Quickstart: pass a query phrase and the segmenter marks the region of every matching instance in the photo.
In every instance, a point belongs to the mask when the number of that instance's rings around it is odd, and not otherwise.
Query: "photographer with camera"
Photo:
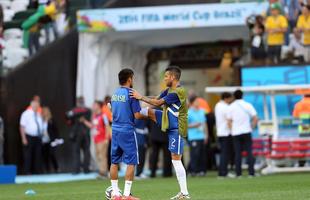
[[[78,97],[76,101],[76,107],[66,113],[66,115],[69,121],[71,126],[70,135],[69,134],[70,139],[73,143],[74,149],[73,153],[74,165],[74,169],[73,173],[76,174],[80,173],[80,168],[82,162],[82,166],[84,173],[89,173],[90,157],[90,130],[83,122],[84,119],[90,120],[91,114],[91,110],[87,108],[86,107],[84,103],[84,98],[82,97]],[[80,153],[81,149],[83,152],[83,161],[81,162],[81,157]]]

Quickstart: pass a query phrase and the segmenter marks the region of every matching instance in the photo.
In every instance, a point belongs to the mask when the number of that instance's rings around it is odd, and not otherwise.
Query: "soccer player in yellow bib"
[[[304,5],[302,9],[302,13],[299,17],[297,23],[297,29],[301,32],[303,33],[303,44],[305,48],[305,52],[304,57],[306,62],[309,62],[310,60],[310,6],[308,5]]]
[[[174,167],[180,188],[180,192],[176,195],[170,198],[172,200],[186,200],[191,199],[188,191],[187,184],[186,171],[183,164],[181,160],[183,152],[184,143],[184,139],[187,135],[188,122],[187,101],[187,93],[184,87],[180,86],[181,70],[178,66],[170,66],[165,70],[164,81],[166,84],[167,89],[162,92],[159,96],[154,98],[147,97],[142,95],[133,89],[131,92],[131,97],[157,107],[163,107],[163,110],[149,109],[144,110],[146,111],[141,110],[140,113],[150,118],[154,121],[161,127],[162,131],[167,133],[169,140],[169,144],[168,148],[171,154],[172,163]]]
[[[281,50],[283,43],[284,45],[285,37],[285,33],[287,32],[288,24],[287,20],[284,16],[280,14],[281,10],[281,5],[278,3],[273,3],[270,8],[271,12],[271,15],[267,17],[265,25],[267,36],[268,51],[267,53],[269,62],[274,63],[279,63],[281,58]]]

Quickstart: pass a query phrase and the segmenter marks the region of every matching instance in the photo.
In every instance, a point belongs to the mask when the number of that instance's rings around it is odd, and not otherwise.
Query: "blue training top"
[[[112,130],[115,131],[122,132],[126,133],[130,131],[134,131],[135,121],[134,113],[140,112],[141,108],[139,102],[139,101],[134,98],[131,98],[129,94],[130,90],[129,88],[125,87],[121,87],[116,90],[112,96],[111,101],[113,119],[112,122]]]
[[[179,128],[178,125],[178,116],[179,108],[181,105],[181,103],[177,94],[175,93],[168,93],[168,89],[165,89],[160,95],[158,99],[164,98],[165,103],[169,108],[168,112],[169,126],[168,130],[174,130]]]

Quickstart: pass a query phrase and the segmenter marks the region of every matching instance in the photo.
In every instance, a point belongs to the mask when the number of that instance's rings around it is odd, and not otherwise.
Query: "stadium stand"
[[[3,41],[2,64],[5,69],[11,69],[18,65],[29,57],[28,51],[23,43],[23,32],[21,28],[22,23],[36,12],[37,10],[29,7],[29,0],[1,0],[0,3],[4,10],[4,34]],[[70,6],[66,14],[68,15],[67,17],[70,21],[70,25],[75,24],[75,14],[77,10],[87,7],[87,0],[76,0],[71,2],[70,1]],[[46,34],[43,28],[40,32],[40,37],[39,41],[42,46],[45,42],[46,38]]]

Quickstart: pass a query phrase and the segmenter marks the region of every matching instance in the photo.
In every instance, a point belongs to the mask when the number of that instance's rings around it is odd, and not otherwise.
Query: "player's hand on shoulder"
[[[137,91],[133,89],[131,89],[130,92],[130,97],[133,98],[138,99],[136,100],[141,100],[142,99],[142,95]]]

